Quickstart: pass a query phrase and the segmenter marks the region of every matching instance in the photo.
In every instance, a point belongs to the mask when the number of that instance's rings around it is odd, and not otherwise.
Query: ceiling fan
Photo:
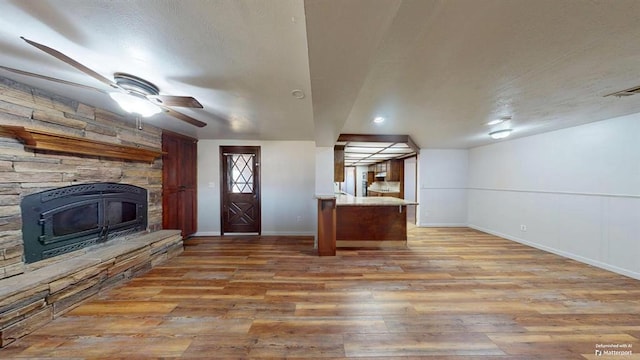
[[[124,110],[144,117],[148,117],[163,111],[169,115],[198,127],[205,127],[206,123],[198,120],[172,109],[171,107],[203,108],[202,104],[192,97],[188,96],[161,95],[157,86],[148,81],[133,75],[119,72],[113,75],[113,81],[103,76],[64,54],[54,49],[25,38],[21,37],[25,42],[58,59],[72,66],[78,70],[111,87],[114,91],[107,92],[97,88],[47,76],[2,66],[0,68],[11,72],[74,86],[106,93],[118,103]]]

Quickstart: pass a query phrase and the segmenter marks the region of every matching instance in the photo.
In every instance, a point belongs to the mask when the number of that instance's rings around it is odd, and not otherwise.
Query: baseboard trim
[[[268,232],[262,232],[262,235],[267,236],[306,236],[304,237],[311,236],[315,236],[315,232],[279,232],[273,231],[275,232],[270,232],[266,231]]]
[[[315,232],[277,232],[262,232],[261,235],[264,236],[315,236]],[[220,231],[206,231],[202,232],[197,232],[191,236],[197,237],[200,236],[221,236]],[[256,233],[226,233],[225,236],[256,236]]]
[[[468,227],[468,224],[464,223],[420,223],[416,226],[421,227],[426,227],[424,228],[433,227]]]
[[[336,240],[336,248],[359,248],[363,247],[368,248],[406,248],[407,244],[406,240],[389,241],[389,240],[384,241],[368,240]]]
[[[551,253],[583,263],[593,266],[619,274],[638,280],[640,280],[640,273],[635,272],[596,260],[584,257],[564,251],[543,245],[528,241],[523,239],[498,232],[478,226],[469,223],[467,227],[480,231],[516,242]]]
[[[220,232],[218,231],[208,232],[204,231],[206,232],[197,232],[192,235],[192,236],[196,237],[201,236],[220,236]]]

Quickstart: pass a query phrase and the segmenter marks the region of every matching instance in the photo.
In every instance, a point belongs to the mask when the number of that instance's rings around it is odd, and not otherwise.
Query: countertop
[[[390,190],[382,190],[368,189],[369,192],[383,193],[383,194],[387,193],[391,193],[396,194],[400,193],[400,191]]]
[[[329,200],[336,199],[336,195],[335,194],[331,195],[327,194],[316,194],[315,197],[316,199],[323,200]]]
[[[416,202],[408,201],[403,199],[391,197],[358,197],[347,194],[336,194],[336,206],[392,206],[415,205],[419,204]]]

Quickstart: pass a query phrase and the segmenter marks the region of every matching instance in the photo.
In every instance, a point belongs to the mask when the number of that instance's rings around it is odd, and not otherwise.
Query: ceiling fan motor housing
[[[152,83],[136,76],[129,74],[119,72],[114,74],[114,79],[117,85],[131,93],[144,96],[145,97],[151,95],[159,95],[159,88]]]

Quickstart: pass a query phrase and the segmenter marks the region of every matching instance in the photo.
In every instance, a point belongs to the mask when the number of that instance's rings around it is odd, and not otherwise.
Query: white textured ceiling
[[[313,140],[320,146],[332,146],[339,133],[408,134],[422,148],[465,148],[489,143],[487,120],[510,115],[514,138],[637,112],[640,112],[640,95],[623,98],[602,96],[640,84],[640,1],[534,0],[256,0],[129,0],[125,1],[69,0],[0,1],[0,65],[38,73],[107,90],[102,84],[20,40],[20,35],[54,48],[111,79],[113,72],[128,72],[155,83],[163,94],[195,96],[205,109],[179,110],[209,124],[201,130],[163,114],[146,120],[170,130],[205,139]],[[104,94],[0,71],[0,75],[123,114]],[[295,89],[303,90],[307,97],[298,100],[290,94]],[[388,119],[381,126],[371,123],[376,115]]]

